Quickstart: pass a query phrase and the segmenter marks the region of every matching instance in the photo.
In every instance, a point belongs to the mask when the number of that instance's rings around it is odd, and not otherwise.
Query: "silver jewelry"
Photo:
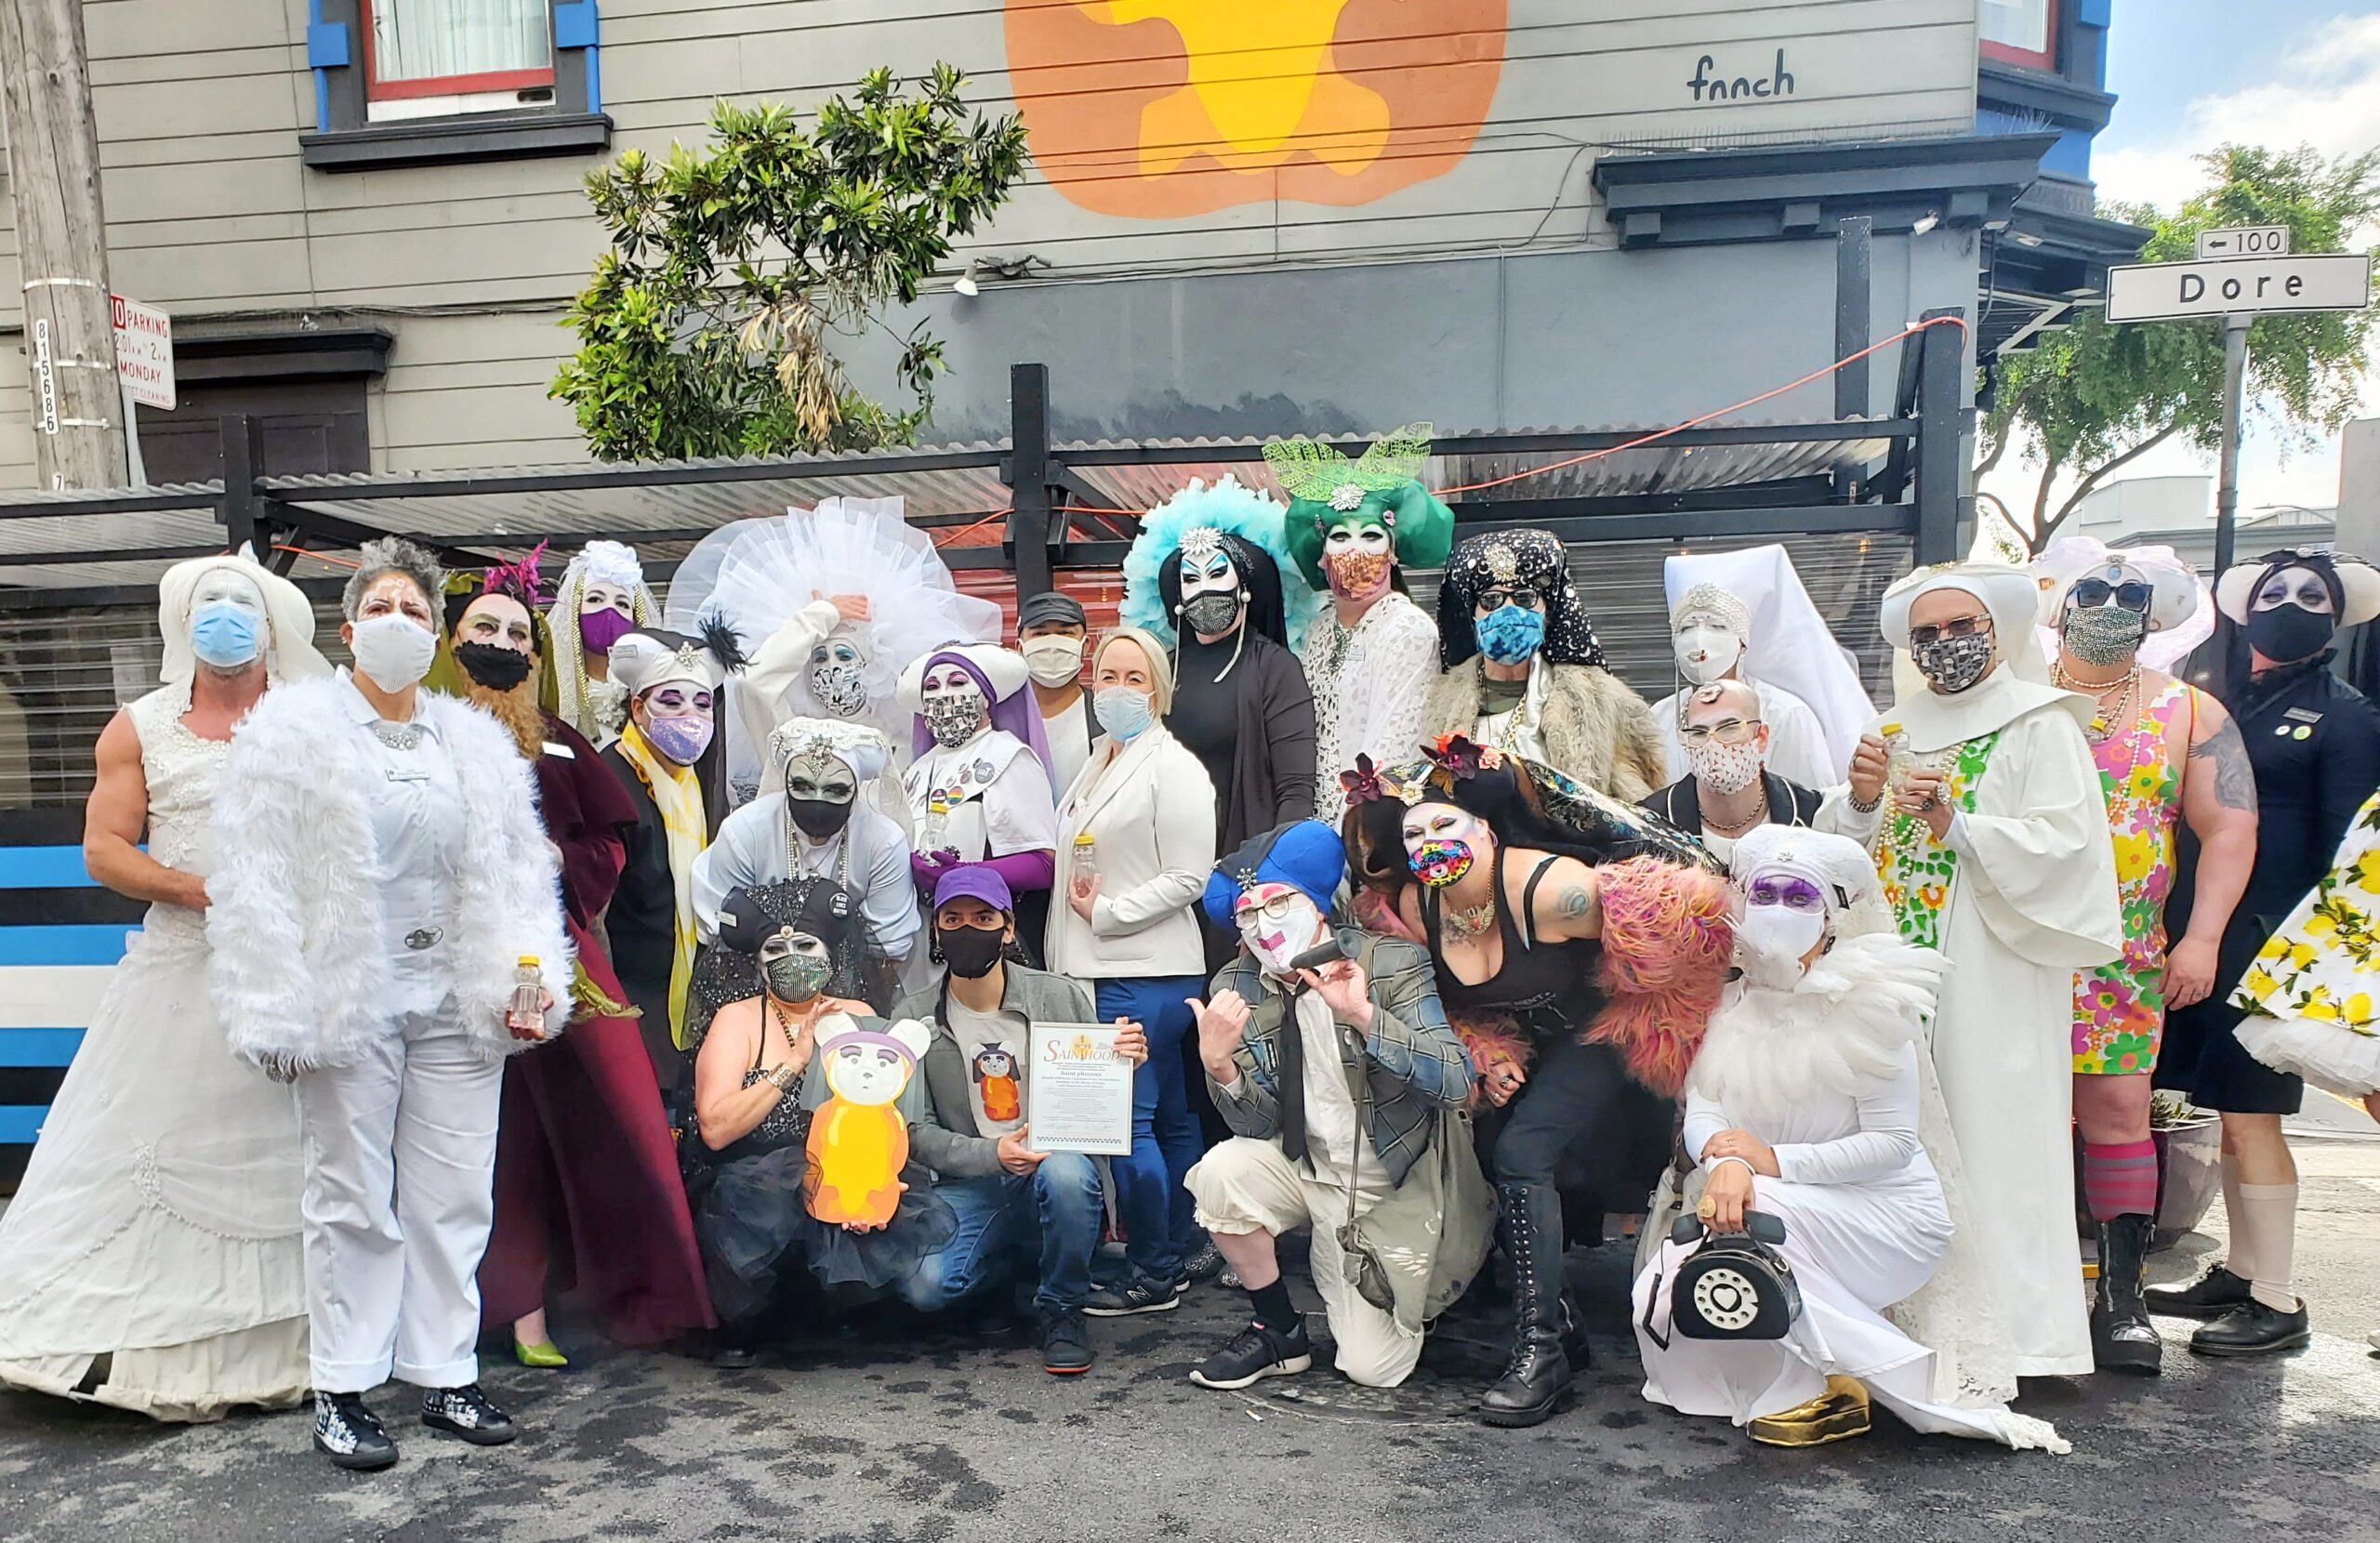
[[[403,752],[417,749],[424,736],[424,730],[414,722],[399,722],[375,718],[369,725],[373,733],[387,747]]]

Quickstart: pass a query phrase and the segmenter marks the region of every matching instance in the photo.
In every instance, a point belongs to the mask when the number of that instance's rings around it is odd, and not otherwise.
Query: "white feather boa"
[[[1823,1095],[1855,1098],[1899,1073],[1901,1050],[1918,1037],[1923,1016],[1931,1010],[1948,962],[1934,950],[1908,943],[1888,930],[1839,939],[1788,991],[1733,984],[1712,1017],[1688,1075],[1688,1089],[1718,1103],[1750,1128]]]
[[[207,936],[213,953],[211,996],[233,1053],[252,1062],[282,1056],[307,1069],[347,1064],[390,1030],[380,1004],[391,975],[382,932],[381,887],[366,792],[373,777],[344,678],[325,677],[274,688],[237,727],[214,810]],[[460,867],[451,944],[459,1020],[492,1062],[531,1045],[509,1035],[503,1022],[518,956],[536,956],[555,1005],[546,1019],[549,1035],[568,1020],[573,973],[557,865],[536,810],[535,776],[507,731],[469,703],[422,692],[416,710],[453,758],[471,851]]]

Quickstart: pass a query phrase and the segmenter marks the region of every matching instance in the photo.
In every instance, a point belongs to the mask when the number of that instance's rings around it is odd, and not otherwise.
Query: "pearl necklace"
[[[2095,716],[2085,730],[2086,737],[2094,744],[2103,743],[2130,717],[2128,710],[2140,679],[2140,667],[2136,659],[2125,674],[2115,681],[2104,683],[2079,682],[2065,669],[2062,660],[2053,661],[2051,670],[2054,685],[2094,697],[2096,706]]]

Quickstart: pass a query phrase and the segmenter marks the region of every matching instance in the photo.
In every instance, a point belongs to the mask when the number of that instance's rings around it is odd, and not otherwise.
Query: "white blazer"
[[[1046,943],[1050,969],[1084,980],[1204,975],[1205,951],[1197,903],[1215,862],[1216,802],[1212,784],[1200,761],[1161,725],[1154,723],[1128,745],[1103,740],[1060,803],[1055,877]],[[1068,903],[1076,837],[1091,834],[1102,887],[1088,922]]]

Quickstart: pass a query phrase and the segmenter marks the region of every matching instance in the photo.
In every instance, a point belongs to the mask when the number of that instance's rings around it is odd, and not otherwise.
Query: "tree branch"
[[[2045,528],[2039,528],[2038,539],[2043,543],[2071,515],[2081,503],[2108,475],[2149,452],[2179,431],[2180,424],[2168,425],[2148,439],[2104,463],[2082,478]],[[2036,522],[2039,527],[2039,512],[2037,508]]]
[[[2053,482],[2063,463],[2059,457],[2045,457],[2027,528],[2023,534],[2029,551],[2037,557],[2046,542],[2046,534],[2043,529],[2047,505]]]
[[[1975,468],[1975,474],[1979,477],[1994,469],[2009,447],[2020,438],[2024,427],[2022,410],[2028,399],[2038,391],[2037,384],[2029,384],[2018,391],[2007,404],[2008,419],[1989,452]]]

